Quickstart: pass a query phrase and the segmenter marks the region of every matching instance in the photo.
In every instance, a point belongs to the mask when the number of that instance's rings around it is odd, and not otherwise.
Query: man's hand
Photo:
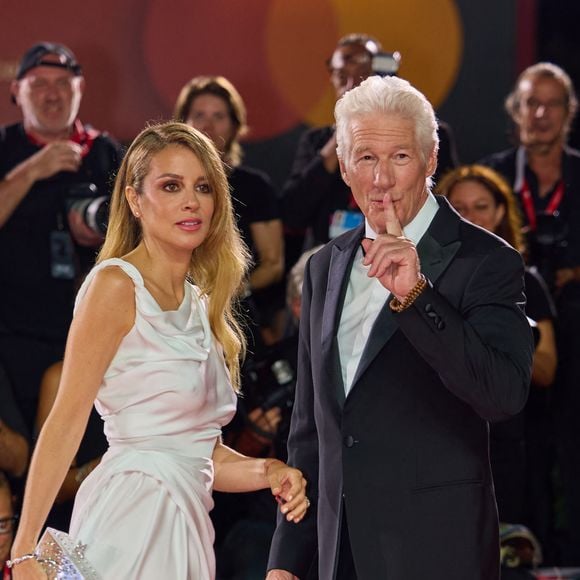
[[[275,438],[282,415],[279,407],[275,407],[264,413],[261,408],[256,408],[248,414],[249,424],[238,434],[234,433],[230,433],[230,440],[226,442],[237,451],[245,455],[256,457],[263,457],[273,455],[273,449]]]
[[[71,141],[56,141],[46,145],[39,151],[14,167],[0,182],[0,228],[6,223],[20,203],[37,181],[49,178],[62,171],[77,172],[81,163],[81,146]]]
[[[415,244],[410,240],[404,237],[402,228],[397,216],[390,194],[386,193],[383,199],[384,214],[386,232],[378,232],[376,240],[363,239],[362,244],[365,253],[363,264],[370,267],[367,276],[378,278],[382,285],[401,301],[406,297],[420,279],[420,264]]]
[[[291,573],[287,571],[278,569],[271,569],[268,573],[265,580],[299,580],[299,578]]]
[[[279,424],[282,419],[281,409],[278,407],[274,407],[265,412],[260,407],[254,409],[248,414],[248,418],[259,430],[269,434],[273,437],[277,433]],[[270,439],[262,441],[266,444]]]
[[[74,172],[78,171],[82,161],[80,145],[71,141],[56,141],[48,144],[28,159],[29,168],[34,172],[35,181],[46,179],[62,171],[67,171]]]
[[[327,172],[331,174],[335,172],[339,164],[336,150],[337,144],[336,136],[336,132],[334,132],[329,139],[321,149],[320,152],[323,162],[323,164]]]
[[[103,242],[104,238],[102,235],[96,232],[86,225],[80,213],[74,209],[71,209],[68,213],[68,221],[71,233],[76,242],[81,246],[86,247],[98,247]]]
[[[562,268],[556,271],[555,276],[555,285],[558,290],[562,289],[565,285],[572,281],[580,281],[580,268],[576,267],[576,268],[569,267],[571,268]]]

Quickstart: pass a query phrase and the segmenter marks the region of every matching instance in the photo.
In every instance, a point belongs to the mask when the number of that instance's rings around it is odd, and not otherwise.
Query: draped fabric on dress
[[[220,347],[212,335],[204,304],[195,287],[186,282],[183,302],[176,311],[163,311],[146,288],[139,272],[134,266],[120,259],[110,259],[102,262],[92,270],[79,291],[77,304],[82,300],[96,272],[104,267],[119,266],[135,283],[136,317],[134,326],[124,338],[104,377],[95,405],[103,420],[109,447],[101,463],[83,483],[77,495],[70,532],[74,539],[87,544],[86,556],[103,578],[138,579],[142,580],[164,578],[202,580],[214,578],[213,530],[208,513],[214,505],[211,496],[213,477],[212,451],[223,427],[235,413],[236,400]]]

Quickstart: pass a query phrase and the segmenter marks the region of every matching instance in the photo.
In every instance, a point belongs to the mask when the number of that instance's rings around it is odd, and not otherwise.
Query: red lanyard
[[[92,128],[85,128],[78,118],[73,125],[73,130],[68,140],[75,142],[81,146],[81,156],[84,157],[89,153],[92,147],[94,140],[100,135],[99,131]],[[28,139],[35,145],[42,147],[46,144],[27,132]]]
[[[524,177],[522,188],[520,193],[524,210],[528,220],[530,228],[532,231],[536,230],[537,225],[537,221],[534,201],[531,192],[527,179]],[[544,211],[545,214],[554,215],[562,201],[564,193],[564,181],[560,180]]]

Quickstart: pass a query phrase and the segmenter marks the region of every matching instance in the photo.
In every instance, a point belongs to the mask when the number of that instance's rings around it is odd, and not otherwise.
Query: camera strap
[[[524,211],[528,221],[530,230],[535,231],[537,227],[537,214],[534,200],[529,182],[525,175],[526,156],[524,147],[520,146],[516,153],[516,173],[513,190],[519,193]],[[555,188],[545,208],[541,213],[548,215],[556,215],[563,198],[565,190],[564,180],[560,179]]]
[[[535,204],[528,181],[525,177],[520,194],[524,211],[528,220],[531,231],[535,231],[537,227],[537,222]],[[562,178],[558,183],[548,202],[544,211],[542,212],[548,215],[555,215],[562,201],[564,194],[564,182]]]
[[[71,134],[69,140],[80,145],[81,147],[81,157],[86,157],[91,150],[94,142],[101,132],[89,126],[85,127],[79,119],[76,119],[73,125]],[[32,134],[27,132],[26,134],[30,142],[40,148],[45,146],[46,142],[42,141]]]

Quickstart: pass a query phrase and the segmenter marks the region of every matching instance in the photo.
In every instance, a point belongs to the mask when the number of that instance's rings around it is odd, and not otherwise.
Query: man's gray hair
[[[515,123],[520,109],[524,83],[526,81],[530,82],[537,79],[547,78],[552,79],[560,83],[564,91],[565,97],[565,103],[568,115],[564,129],[567,135],[572,122],[578,110],[578,100],[572,80],[566,71],[557,65],[549,62],[540,62],[526,68],[519,76],[512,91],[507,97],[505,101],[505,109]]]
[[[397,77],[387,77],[371,76],[362,82],[359,86],[348,91],[337,102],[335,109],[337,148],[337,154],[340,159],[346,160],[349,154],[350,142],[350,126],[353,119],[376,114],[395,114],[412,121],[415,128],[415,137],[423,157],[426,163],[433,151],[437,152],[439,146],[438,127],[436,117],[432,106],[425,96],[407,81]]]

